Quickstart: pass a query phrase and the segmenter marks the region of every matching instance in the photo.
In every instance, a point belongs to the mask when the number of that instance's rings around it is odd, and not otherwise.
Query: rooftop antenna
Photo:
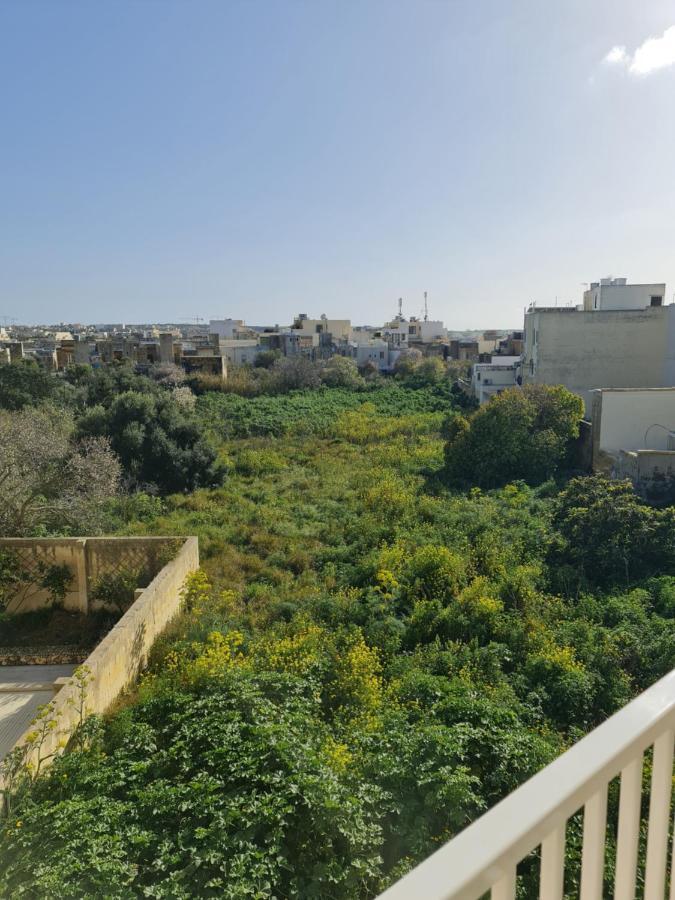
[[[428,320],[428,308],[427,295],[427,291],[424,291],[424,321],[427,322]]]
[[[402,305],[403,301],[401,297],[398,300],[398,308],[399,312],[398,313],[399,317],[402,317]]]

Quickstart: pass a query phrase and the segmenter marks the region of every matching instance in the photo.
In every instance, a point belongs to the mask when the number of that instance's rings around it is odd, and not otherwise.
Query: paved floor
[[[0,684],[25,682],[32,683],[51,683],[57,678],[70,676],[76,667],[72,665],[41,665],[7,666],[0,666]]]
[[[23,732],[28,728],[40,705],[48,703],[54,695],[51,685],[57,678],[71,676],[75,665],[45,666],[35,666],[0,666],[0,760],[9,752]]]

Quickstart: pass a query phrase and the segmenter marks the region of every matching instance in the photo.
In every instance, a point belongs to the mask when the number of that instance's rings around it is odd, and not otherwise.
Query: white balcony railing
[[[635,900],[643,782],[643,756],[653,745],[646,856],[644,863],[644,900],[675,900],[675,875],[670,880],[670,894],[666,895],[669,864],[669,839],[675,727],[675,669],[507,797],[382,894],[380,900],[477,900],[490,891],[491,900],[514,900],[516,893],[516,868],[519,862],[540,846],[539,900],[559,900],[563,897],[566,822],[583,807],[583,833],[580,900],[602,900],[606,895],[603,888],[607,823],[607,796],[609,783],[620,774],[620,791],[613,898],[617,900]]]

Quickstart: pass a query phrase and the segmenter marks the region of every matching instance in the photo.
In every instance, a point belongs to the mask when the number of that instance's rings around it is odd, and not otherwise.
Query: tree
[[[410,386],[417,387],[421,387],[438,384],[446,375],[446,369],[442,360],[438,357],[426,357],[417,364],[408,380]]]
[[[579,424],[583,411],[583,400],[562,386],[530,385],[521,388],[509,389],[495,396],[468,419],[457,422],[446,444],[445,451],[447,480],[453,485],[471,484],[483,487],[492,487],[518,479],[539,482],[556,473],[568,460],[573,440],[578,436]]]
[[[184,384],[187,377],[185,371],[179,366],[174,363],[157,363],[150,367],[148,374],[155,381],[162,386],[170,388],[174,388]]]
[[[106,437],[119,458],[126,476],[134,486],[155,485],[160,491],[166,493],[187,491],[206,486],[215,486],[223,482],[224,470],[217,462],[215,451],[205,439],[195,418],[168,393],[151,394],[128,391],[117,396],[107,408],[100,405],[91,409],[77,424],[80,437]]]
[[[412,375],[423,357],[421,351],[417,349],[409,349],[401,352],[394,365],[394,372],[397,378],[405,379]]]
[[[120,465],[105,437],[91,437],[73,443],[73,420],[61,411],[48,408],[28,408],[16,413],[0,412],[0,533],[4,536],[30,536],[41,528],[60,533],[64,531],[90,533],[100,531],[102,522],[102,502],[117,493],[120,479]]]
[[[649,575],[675,573],[675,509],[656,510],[644,504],[636,495],[629,481],[611,481],[601,475],[574,478],[558,496],[553,520],[559,539],[552,549],[551,559],[558,567],[564,566],[580,581],[605,587],[615,584],[626,584]]]
[[[319,387],[321,382],[319,366],[305,357],[297,356],[278,359],[272,367],[273,384],[277,392],[284,393],[295,390]]]
[[[260,368],[269,369],[281,356],[281,352],[278,350],[265,350],[258,353],[254,360],[253,364],[255,368]]]
[[[0,366],[0,407],[9,410],[20,410],[27,406],[33,406],[55,398],[60,394],[65,395],[63,383],[58,379],[44,370],[35,362],[31,360],[22,360],[8,365]]]
[[[357,390],[365,386],[365,379],[359,374],[356,362],[354,360],[340,356],[333,356],[326,364],[321,374],[321,378],[324,383],[330,387],[340,387],[352,390]]]

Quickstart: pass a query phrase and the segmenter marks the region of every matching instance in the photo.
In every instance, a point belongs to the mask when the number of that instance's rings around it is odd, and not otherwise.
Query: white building
[[[665,283],[641,284],[628,284],[626,278],[617,278],[607,277],[591,283],[588,290],[584,292],[583,303],[583,311],[640,309],[664,305],[666,287]]]
[[[365,366],[369,363],[376,367],[380,372],[389,371],[393,363],[390,359],[391,352],[387,341],[380,339],[374,339],[367,342],[351,344],[351,355],[356,361],[359,367]],[[394,353],[398,357],[398,353]]]
[[[388,342],[390,346],[401,349],[407,348],[409,342],[416,334],[416,329],[414,325],[410,325],[406,319],[402,316],[398,316],[393,320],[385,324],[382,329],[378,330],[377,335]]]
[[[477,363],[472,366],[471,389],[472,393],[481,405],[489,400],[492,396],[516,385],[520,367],[521,358],[517,356],[508,357],[493,356],[490,363]]]
[[[234,366],[247,364],[252,365],[262,348],[256,339],[221,339],[219,342],[220,351],[227,361],[228,365]]]
[[[211,319],[209,322],[209,333],[218,335],[222,339],[230,339],[234,338],[237,331],[241,330],[245,330],[245,325],[243,320],[228,319]]]
[[[442,321],[421,320],[417,322],[417,339],[424,343],[430,343],[438,341],[445,341],[448,337],[448,333]]]

